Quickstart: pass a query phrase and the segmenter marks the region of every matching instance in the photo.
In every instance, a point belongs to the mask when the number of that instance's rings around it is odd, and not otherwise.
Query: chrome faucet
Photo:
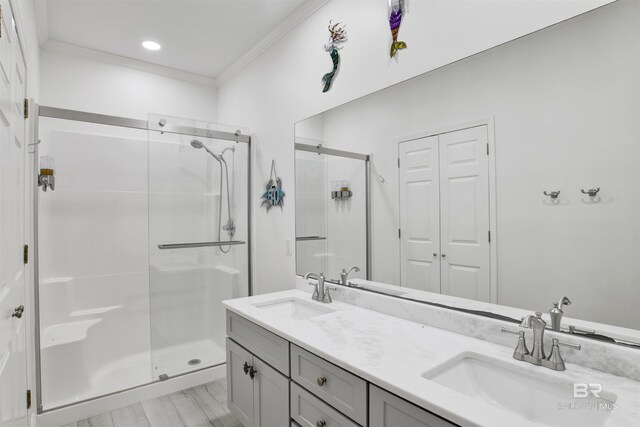
[[[530,353],[527,349],[524,330],[518,332],[503,328],[502,327],[501,332],[515,334],[519,336],[517,346],[513,354],[514,359],[528,362],[535,365],[542,366],[558,371],[562,371],[566,369],[565,365],[560,353],[559,346],[564,346],[578,350],[582,349],[580,345],[561,342],[556,338],[552,338],[552,349],[548,359],[544,351],[544,334],[546,327],[546,323],[542,318],[542,312],[536,312],[535,315],[529,315],[523,318],[519,327],[529,328],[533,329],[533,346]]]
[[[347,270],[343,268],[341,273],[340,274],[340,278],[341,284],[347,286],[348,284],[348,276],[354,269],[357,273],[358,272],[360,271],[359,267],[355,266],[354,266]]]
[[[319,302],[327,303],[331,303],[332,299],[330,295],[329,290],[338,290],[334,287],[325,287],[325,277],[323,273],[315,274],[317,273],[307,273],[305,276],[306,281],[311,278],[317,280],[317,283],[308,283],[315,287],[312,299]]]
[[[563,310],[562,309],[564,305],[571,305],[571,301],[565,295],[558,303],[554,303],[552,308],[549,312],[551,320],[551,329],[555,331],[560,331],[561,327],[561,322],[563,314]]]
[[[529,315],[523,318],[519,326],[533,329],[534,343],[530,354],[529,356],[534,360],[528,360],[525,356],[525,360],[535,364],[541,364],[541,360],[545,358],[543,338],[546,327],[546,323],[542,318],[542,312],[536,312],[535,316]]]

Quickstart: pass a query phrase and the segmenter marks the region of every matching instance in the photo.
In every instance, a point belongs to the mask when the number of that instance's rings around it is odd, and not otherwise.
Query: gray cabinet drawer
[[[380,388],[370,384],[369,395],[370,427],[455,427],[456,425],[449,422]]]
[[[242,317],[228,310],[227,311],[227,335],[248,350],[271,366],[289,377],[289,345],[288,341],[274,334]]]
[[[364,380],[328,362],[297,346],[291,344],[291,378],[296,382],[341,412],[362,425],[366,425],[367,409],[367,386]]]
[[[291,403],[290,407],[291,413],[291,418],[302,427],[357,427],[358,425],[305,390],[291,381]]]

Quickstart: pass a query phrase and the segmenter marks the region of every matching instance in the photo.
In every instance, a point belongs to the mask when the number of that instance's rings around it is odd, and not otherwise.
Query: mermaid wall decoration
[[[339,23],[333,24],[330,20],[328,28],[330,35],[329,39],[324,48],[327,52],[329,52],[333,63],[333,67],[331,71],[323,76],[322,80],[323,84],[323,92],[327,92],[331,88],[332,82],[338,70],[340,62],[339,50],[342,49],[343,45],[347,40],[347,36],[345,26]]]
[[[402,17],[406,10],[405,5],[406,0],[389,0],[389,21],[392,37],[392,42],[390,50],[390,57],[393,58],[399,49],[405,49],[408,45],[403,41],[398,41],[398,34],[402,19]]]

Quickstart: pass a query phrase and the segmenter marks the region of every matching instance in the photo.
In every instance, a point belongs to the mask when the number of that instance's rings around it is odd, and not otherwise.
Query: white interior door
[[[22,252],[24,241],[24,204],[25,186],[24,182],[25,148],[25,123],[23,110],[25,91],[26,67],[19,44],[10,6],[7,0],[0,0],[1,13],[0,32],[0,427],[23,427],[28,425],[26,401],[27,380],[26,369],[26,315],[22,315],[18,308],[25,305],[24,266]]]
[[[489,191],[488,182],[487,125],[475,127],[439,135],[440,157],[440,179],[441,261],[441,285],[443,294],[483,301],[490,301]]]
[[[399,145],[400,197],[401,285],[406,287],[440,293],[440,237],[438,135],[401,143]]]

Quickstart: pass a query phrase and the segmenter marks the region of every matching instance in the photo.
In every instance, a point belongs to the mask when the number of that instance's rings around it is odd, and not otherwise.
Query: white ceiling
[[[60,42],[199,75],[215,78],[285,21],[306,0],[49,0],[40,0],[46,2],[46,24],[48,40]],[[151,52],[141,48],[140,42],[147,39],[159,42],[162,46],[161,51]]]

